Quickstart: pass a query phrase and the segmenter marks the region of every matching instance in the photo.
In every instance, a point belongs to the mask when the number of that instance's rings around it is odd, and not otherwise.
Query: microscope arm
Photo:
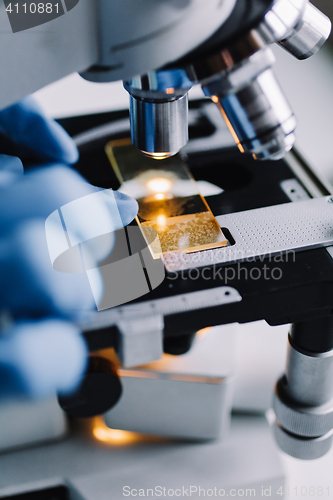
[[[2,69],[0,80],[0,109],[16,102],[25,96],[75,71],[80,71],[94,63],[98,56],[95,23],[91,21],[94,17],[93,1],[87,0],[81,0],[73,10],[45,24],[13,34],[4,3],[0,3],[0,65]]]
[[[162,1],[148,0],[79,0],[76,6],[54,19],[43,24],[13,33],[11,25],[3,1],[0,5],[0,54],[1,78],[0,109],[45,86],[75,71],[82,72],[89,68],[89,72],[84,74],[87,79],[104,82],[123,79],[155,69],[181,57],[203,42],[222,25],[232,10],[236,0],[212,0],[204,5],[201,0],[182,1],[166,0]],[[23,11],[20,11],[21,23],[25,23]],[[15,0],[11,3],[11,8],[15,9]],[[28,7],[35,0],[27,0]],[[69,2],[58,0],[65,6]]]
[[[40,18],[40,22],[33,20],[28,27],[22,10],[14,22],[20,27],[14,30],[13,15],[6,12],[5,5],[0,8],[0,63],[2,68],[0,108],[17,101],[24,96],[74,71],[78,71],[87,79],[98,83],[123,79],[131,97],[130,108],[132,142],[147,155],[160,159],[175,154],[187,141],[187,92],[193,84],[201,83],[205,94],[217,104],[241,152],[248,152],[258,159],[281,159],[294,145],[296,120],[271,70],[274,58],[267,44],[278,43],[300,60],[309,57],[320,48],[330,34],[331,22],[307,0],[212,0],[203,4],[202,0],[82,0],[60,0],[62,5],[72,7],[68,12],[64,11],[51,21]],[[170,78],[160,80],[161,70],[169,72]],[[28,0],[24,5],[36,5],[33,0]],[[4,0],[8,10],[9,0]]]

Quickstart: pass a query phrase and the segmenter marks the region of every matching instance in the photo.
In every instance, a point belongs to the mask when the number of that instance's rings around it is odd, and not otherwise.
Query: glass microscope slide
[[[198,191],[197,184],[180,155],[161,160],[157,160],[147,157],[130,143],[130,139],[121,139],[109,142],[106,146],[106,152],[116,175],[121,185],[120,191],[136,199],[139,205],[139,211],[136,219],[148,244],[153,257],[158,259],[163,253],[178,251],[190,253],[226,246],[227,241],[207,203]]]

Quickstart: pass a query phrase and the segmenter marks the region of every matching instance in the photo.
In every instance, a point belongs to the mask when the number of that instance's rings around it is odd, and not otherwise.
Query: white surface
[[[2,403],[0,407],[0,452],[17,447],[22,447],[46,441],[55,440],[65,436],[67,428],[67,424],[65,416],[58,404],[56,398],[35,402],[28,401],[22,402],[14,402]]]
[[[235,326],[237,337],[238,346],[237,353],[238,357],[237,362],[237,369],[235,377],[235,383],[233,403],[233,408],[237,410],[258,412],[268,410],[272,404],[274,387],[277,380],[283,372],[285,367],[289,325],[284,325],[276,327],[271,327],[264,321],[260,321],[241,325]]]
[[[133,488],[153,488],[159,484],[163,487],[176,489],[193,485],[206,489],[215,488],[225,488],[227,493],[231,488],[248,488],[257,487],[258,497],[262,486],[271,487],[275,493],[284,482],[284,477],[280,462],[267,421],[263,416],[238,416],[233,418],[230,438],[228,442],[214,441],[198,443],[167,440],[138,439],[122,446],[118,441],[111,444],[102,443],[77,435],[65,441],[53,445],[0,456],[0,496],[20,490],[24,483],[28,489],[39,483],[49,482],[55,484],[65,482],[75,488],[81,495],[80,500],[122,500],[124,486],[129,485]],[[276,499],[281,497],[272,494],[271,498]],[[199,498],[193,494],[191,498]]]
[[[315,461],[302,461],[291,457],[281,452],[280,456],[286,472],[286,484],[289,494],[286,498],[295,499],[301,498],[306,500],[322,498],[323,499],[328,499],[333,497],[333,476],[332,472],[333,466],[333,448],[327,455]],[[321,496],[318,488],[323,488],[323,493]],[[315,487],[314,495],[310,488]]]
[[[276,47],[274,51],[277,58],[274,70],[297,118],[298,122],[296,133],[297,140],[296,145],[309,162],[320,170],[329,180],[333,180],[333,156],[331,150],[333,132],[333,46],[325,45],[321,51],[307,61],[297,61],[281,48]]]

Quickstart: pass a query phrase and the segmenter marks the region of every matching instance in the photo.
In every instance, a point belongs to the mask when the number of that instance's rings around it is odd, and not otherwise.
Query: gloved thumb
[[[14,397],[42,398],[51,396],[57,393],[67,394],[73,392],[79,385],[87,364],[88,356],[88,351],[84,340],[75,326],[64,321],[51,319],[34,322],[23,322],[15,324],[7,330],[0,339],[0,399]]]

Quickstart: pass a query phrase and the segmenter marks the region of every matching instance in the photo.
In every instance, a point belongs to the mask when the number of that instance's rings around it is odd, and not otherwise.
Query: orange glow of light
[[[133,443],[141,440],[141,435],[133,432],[114,429],[109,428],[101,417],[97,417],[94,419],[92,431],[94,437],[98,440],[105,443],[116,446],[122,446],[129,445]]]
[[[146,187],[150,190],[156,193],[161,194],[165,193],[165,192],[169,191],[172,186],[172,182],[169,179],[161,177],[157,177],[148,181]]]
[[[173,94],[175,91],[175,89],[173,88],[167,88],[166,90],[166,94]]]
[[[191,375],[177,374],[173,375],[173,374],[169,376],[169,380],[172,380],[198,383],[215,384],[221,384],[223,379],[218,377],[208,377]]]
[[[157,160],[163,160],[168,158],[176,154],[176,152],[167,152],[155,153],[147,152],[143,151],[143,153],[148,157]]]
[[[159,378],[157,374],[152,372],[140,370],[135,370],[123,369],[119,368],[118,370],[118,374],[122,377],[146,378],[154,379]]]
[[[232,136],[237,145],[238,148],[243,154],[245,150],[239,140],[237,135],[232,125],[223,108],[217,96],[213,95],[212,97],[211,95],[211,100],[218,105],[218,107],[223,117]]]
[[[158,225],[160,228],[164,228],[166,225],[166,217],[163,215],[159,215],[156,220]]]
[[[163,200],[165,199],[165,195],[163,193],[159,193],[154,196],[156,200]]]
[[[207,327],[205,328],[204,328],[200,330],[196,333],[196,337],[200,339],[204,338],[208,334],[212,327]]]

